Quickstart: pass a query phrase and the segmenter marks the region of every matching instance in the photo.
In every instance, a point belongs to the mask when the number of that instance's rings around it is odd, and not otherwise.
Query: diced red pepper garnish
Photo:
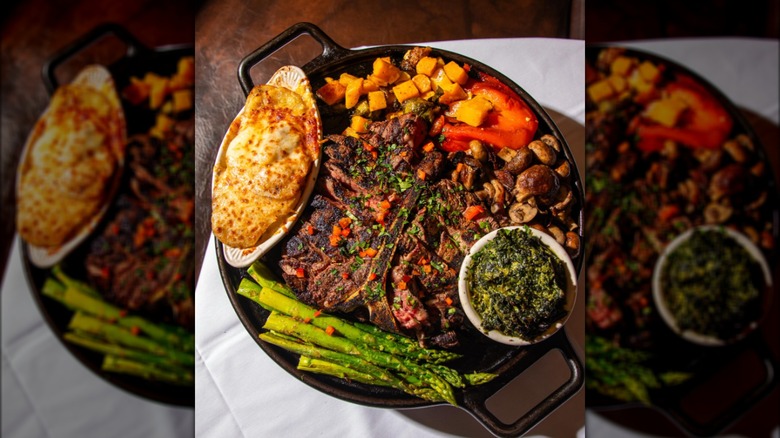
[[[321,315],[321,310],[316,310],[313,315],[315,318]]]
[[[370,272],[368,276],[368,280],[371,281],[375,280],[377,278],[377,274],[373,272]]]
[[[435,146],[435,144],[431,141],[429,141],[422,147],[423,151],[428,152],[430,152],[434,150]]]
[[[335,332],[335,328],[331,326],[327,326],[325,330],[326,334],[330,336],[332,336]]]
[[[301,267],[300,267],[296,269],[296,277],[299,278],[304,278],[305,276],[305,272],[303,268]]]
[[[368,247],[365,251],[366,256],[371,258],[375,256],[376,256],[377,252],[378,251],[373,248]]]
[[[659,221],[666,222],[675,217],[680,213],[680,209],[677,205],[669,204],[670,205],[665,205],[660,208],[658,213]]]
[[[417,178],[423,181],[425,180],[427,175],[426,174],[422,169],[418,169],[417,172]]]
[[[385,210],[389,210],[392,206],[392,204],[387,200],[382,200],[380,203],[380,207]]]
[[[352,222],[352,221],[349,217],[346,217],[339,219],[339,226],[343,227],[341,228],[345,228],[349,227]]]
[[[345,272],[344,271],[341,275],[343,279],[349,279],[349,273]]]
[[[485,210],[484,209],[481,205],[472,205],[474,206],[469,206],[464,212],[464,217],[468,220],[473,220],[479,216],[479,215],[483,214]]]
[[[407,283],[403,281],[401,281],[397,283],[396,286],[399,290],[406,290],[407,288]]]
[[[453,300],[449,297],[446,297],[445,299],[445,303],[449,306],[451,306],[453,304]]]
[[[341,235],[343,237],[348,237],[350,234],[351,230],[348,228],[344,228],[343,230],[342,228]]]
[[[139,327],[134,325],[130,329],[130,331],[133,336],[137,336],[139,335],[141,331]]]
[[[119,309],[119,316],[122,317],[126,317],[128,313],[129,312],[125,309],[121,309],[120,311]]]
[[[342,238],[340,235],[332,235],[329,237],[330,243],[331,247],[335,247],[339,246],[340,242]]]
[[[307,233],[310,235],[314,235],[315,231],[315,229],[310,223],[307,227]]]
[[[412,277],[408,275],[403,275],[402,277],[402,281],[407,282],[409,282],[410,281]]]

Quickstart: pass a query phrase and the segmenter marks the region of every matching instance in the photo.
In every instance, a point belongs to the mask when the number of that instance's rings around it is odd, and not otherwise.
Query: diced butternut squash
[[[178,113],[183,112],[189,110],[193,107],[193,97],[192,90],[188,89],[174,91],[172,95],[173,101],[173,107],[172,109],[174,113]]]
[[[130,83],[123,91],[123,95],[128,101],[134,105],[138,105],[149,97],[150,85],[136,77],[130,77]]]
[[[174,124],[174,120],[164,114],[158,113],[155,120],[155,124],[150,131],[150,135],[157,138],[164,138],[167,132],[171,130]]]
[[[492,108],[492,105],[490,101],[480,96],[475,96],[474,98],[466,100],[460,101],[455,111],[455,116],[457,120],[474,127],[480,126],[483,122]]]
[[[652,62],[648,61],[644,61],[638,66],[639,73],[645,81],[652,83],[656,82],[659,77],[659,70]]]
[[[417,74],[411,79],[419,91],[423,95],[431,90],[431,82],[429,77],[422,74]]]
[[[358,79],[360,79],[359,78],[355,76],[348,73],[342,73],[339,78],[338,81],[343,85],[346,87],[352,82]]]
[[[628,85],[626,79],[622,76],[614,75],[608,76],[609,84],[616,93],[621,93],[627,89]]]
[[[373,112],[374,111],[384,109],[387,107],[386,97],[383,91],[374,91],[368,93],[368,98],[369,110]]]
[[[411,77],[407,72],[401,71],[398,77],[394,83],[398,83],[405,82],[411,80]]]
[[[416,66],[416,72],[419,74],[425,75],[430,77],[438,67],[438,63],[436,58],[426,56],[419,60]]]
[[[670,98],[654,101],[649,103],[645,111],[644,115],[648,118],[668,127],[671,127],[677,124],[680,116],[687,106],[686,103],[679,99]]]
[[[611,62],[610,69],[613,74],[624,76],[627,76],[634,65],[634,59],[628,57],[620,56]]]
[[[154,110],[160,108],[167,96],[169,79],[152,73],[147,73],[143,81],[150,85],[149,96],[149,107]]]
[[[467,95],[460,85],[456,83],[451,83],[448,85],[442,85],[443,93],[439,98],[439,102],[443,104],[449,104],[456,101],[465,99]]]
[[[399,69],[386,60],[381,58],[377,58],[373,64],[373,70],[372,75],[383,80],[389,84],[393,83],[397,80],[401,73],[400,69]]]
[[[345,95],[345,106],[348,110],[356,105],[361,95],[362,84],[363,80],[362,78],[357,78],[349,83],[346,88]]]
[[[468,75],[466,71],[459,65],[453,61],[448,62],[450,63],[445,64],[443,68],[447,76],[451,81],[459,84],[464,85],[468,79]]]
[[[592,101],[596,102],[600,102],[610,97],[615,93],[608,79],[603,79],[593,83],[587,87],[587,92]]]
[[[431,78],[431,86],[434,91],[439,87],[443,88],[453,83],[447,76],[443,69],[444,68],[438,68],[433,74],[430,78]]]
[[[381,87],[385,87],[390,84],[385,80],[372,74],[366,77],[366,79],[376,84]]]
[[[653,84],[645,79],[639,72],[635,70],[628,78],[628,82],[631,88],[637,91],[638,94],[642,94],[650,92],[653,88]]]
[[[355,114],[352,118],[350,126],[355,132],[359,133],[363,133],[368,131],[368,126],[371,120]]]
[[[393,87],[393,92],[398,102],[401,103],[411,98],[419,97],[420,93],[413,81],[409,80],[410,81],[403,82]]]
[[[377,83],[370,79],[366,78],[367,79],[364,79],[362,83],[361,94],[367,94],[370,92],[374,91],[378,91],[380,86]]]
[[[339,82],[334,80],[327,83],[321,87],[316,91],[317,96],[324,101],[327,105],[333,105],[338,102],[345,98],[346,87]]]
[[[348,136],[352,137],[359,138],[359,134],[350,126],[349,126],[344,130],[343,134],[344,136]]]

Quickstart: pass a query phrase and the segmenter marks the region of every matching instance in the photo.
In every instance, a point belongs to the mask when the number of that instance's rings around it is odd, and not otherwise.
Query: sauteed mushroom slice
[[[524,171],[518,176],[515,186],[515,194],[518,201],[523,202],[531,196],[539,196],[548,197],[556,194],[560,187],[560,182],[557,175],[551,168],[544,165],[534,165]]]
[[[514,224],[524,224],[529,222],[535,218],[539,211],[536,204],[535,198],[531,197],[526,202],[516,202],[511,205],[508,212],[510,220]]]
[[[557,154],[553,147],[547,143],[540,140],[533,140],[527,147],[527,149],[531,150],[536,158],[540,163],[545,165],[550,166],[554,165],[557,160]]]
[[[532,151],[526,147],[510,153],[504,152],[502,151],[513,151],[505,147],[498,155],[507,162],[504,169],[515,175],[519,174],[530,167],[534,161],[534,155]]]

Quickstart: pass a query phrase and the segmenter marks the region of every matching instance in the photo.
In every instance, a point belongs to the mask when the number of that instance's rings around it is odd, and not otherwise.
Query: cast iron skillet
[[[59,303],[42,294],[41,289],[46,278],[52,275],[49,269],[38,268],[29,261],[26,244],[20,239],[25,273],[38,307],[52,330],[65,347],[85,366],[101,378],[126,391],[146,399],[177,406],[194,407],[194,387],[185,387],[157,382],[152,382],[136,377],[101,371],[102,355],[62,340],[72,312]],[[142,77],[148,70],[165,76],[176,72],[178,59],[195,53],[191,45],[169,46],[151,49],[144,46],[122,27],[112,24],[105,24],[94,29],[52,56],[44,66],[42,71],[44,83],[50,95],[56,90],[58,83],[55,73],[58,67],[104,38],[112,36],[120,40],[127,47],[123,57],[107,67],[111,73],[118,91],[128,84],[131,76]],[[128,136],[147,131],[154,123],[154,113],[137,106],[127,105],[123,100]],[[59,263],[65,272],[77,278],[86,279],[84,261],[93,237],[89,237]],[[92,235],[98,235],[107,220],[103,220]],[[110,207],[105,218],[111,218],[116,207]],[[120,189],[127,187],[124,180]]]
[[[494,343],[478,333],[462,341],[466,356],[451,364],[454,368],[465,371],[485,371],[497,373],[498,377],[488,384],[455,391],[458,405],[470,413],[496,436],[516,436],[526,432],[577,392],[584,382],[583,367],[565,334],[565,330],[561,330],[540,344],[524,348],[510,347]],[[292,375],[324,393],[362,405],[400,409],[430,406],[444,403],[434,403],[410,396],[401,391],[350,382],[339,379],[303,372],[296,369],[297,356],[265,343],[257,337],[268,315],[267,311],[236,292],[241,279],[247,275],[246,270],[234,268],[227,264],[223,256],[222,244],[215,239],[218,263],[228,296],[243,325],[257,343],[271,358]],[[324,84],[326,75],[335,77],[345,71],[357,76],[364,76],[371,71],[371,64],[376,57],[390,56],[397,63],[410,46],[384,46],[361,50],[348,50],[338,45],[313,24],[300,23],[291,27],[243,59],[239,65],[238,76],[245,95],[255,86],[249,72],[252,67],[301,35],[308,35],[316,40],[323,48],[322,54],[302,67],[315,89]],[[485,407],[486,400],[553,348],[560,350],[570,371],[570,378],[546,398],[512,424],[503,423]],[[563,137],[545,111],[521,88],[500,73],[476,61],[457,54],[435,49],[433,55],[468,64],[497,78],[517,92],[531,107],[539,119],[539,135],[550,133],[560,140],[567,158],[573,166],[575,186],[580,200],[584,199],[574,159]],[[320,104],[324,132],[340,132],[346,124],[345,114],[339,115]],[[269,267],[276,268],[274,261],[278,260],[280,244],[265,257]],[[574,258],[577,271],[581,268],[582,256]],[[582,213],[574,216],[582,223]]]
[[[657,358],[652,364],[660,369],[670,369],[694,373],[694,378],[682,385],[665,387],[651,392],[652,407],[669,418],[688,434],[698,436],[714,436],[736,421],[774,388],[777,383],[775,372],[778,364],[760,330],[756,330],[744,339],[733,345],[715,348],[699,346],[683,340],[660,322],[653,326],[653,335],[664,348],[653,351]],[[716,375],[724,370],[730,361],[742,354],[756,355],[761,365],[755,365],[762,381],[742,394],[734,395],[734,401],[719,415],[708,421],[698,419],[684,408],[683,401],[686,397],[695,395],[702,385],[730,384]],[[769,162],[761,142],[741,112],[723,93],[705,79],[681,65],[660,56],[634,49],[626,49],[625,55],[666,66],[666,72],[680,73],[691,78],[711,93],[733,118],[734,124],[730,137],[743,133],[749,136],[755,146],[755,152],[762,161]],[[594,391],[587,391],[587,407],[605,412],[646,406],[637,402],[627,403]],[[767,166],[765,180],[768,192],[768,202],[773,202],[772,215],[773,236],[776,243],[780,234],[780,206],[777,202],[778,193],[771,167]],[[588,45],[586,49],[586,62],[595,63],[598,53],[609,45]],[[778,261],[778,250],[770,252],[763,250],[771,272],[775,274]],[[774,312],[764,318],[777,318],[777,306],[773,306]],[[772,295],[778,289],[778,279],[774,277]],[[748,373],[752,369],[741,370]]]

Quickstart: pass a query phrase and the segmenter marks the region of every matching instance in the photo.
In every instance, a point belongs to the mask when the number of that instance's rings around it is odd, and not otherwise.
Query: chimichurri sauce
[[[482,319],[482,327],[484,331],[496,330],[506,335],[532,341],[565,315],[566,266],[543,242],[526,228],[500,229],[495,237],[473,256],[468,275],[472,305]]]
[[[695,230],[689,239],[682,243],[669,254],[662,268],[661,285],[665,302],[681,330],[688,330],[726,340],[732,339],[746,329],[749,324],[756,321],[760,313],[761,295],[764,285],[764,278],[759,264],[741,245],[722,230]]]

